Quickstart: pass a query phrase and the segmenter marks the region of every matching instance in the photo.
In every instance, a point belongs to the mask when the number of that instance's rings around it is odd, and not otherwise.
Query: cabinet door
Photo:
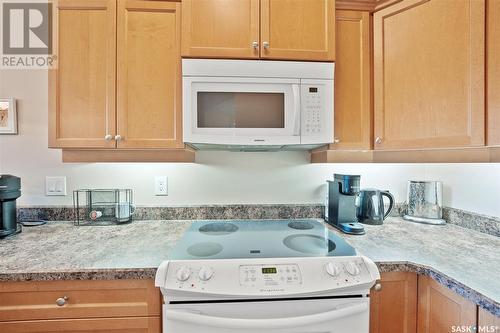
[[[372,290],[370,294],[371,303],[370,316],[370,333],[416,333],[417,303],[417,277],[416,273],[398,272],[381,273],[381,279],[382,291],[376,291]]]
[[[335,78],[335,96],[334,125],[335,143],[330,147],[334,149],[349,149],[353,148],[370,149],[372,137],[371,96],[370,25],[370,16],[369,12],[349,11],[336,11],[336,55]]]
[[[259,0],[182,0],[182,56],[187,57],[245,58],[259,58]]]
[[[404,0],[374,14],[374,53],[375,149],[431,148],[477,146],[484,145],[485,120],[484,113],[484,49],[485,5],[484,1],[472,0]]]
[[[418,281],[418,310],[417,333],[435,333],[452,332],[452,326],[468,326],[472,327],[476,325],[476,319],[477,309],[476,305],[430,278],[426,276],[419,276]]]
[[[484,332],[497,332],[500,328],[500,317],[493,314],[482,308],[478,308],[478,328]]]
[[[500,1],[496,0],[488,0],[487,29],[487,85],[488,89],[487,96],[487,121],[488,145],[500,145],[500,59]]]
[[[121,318],[84,319],[67,319],[49,320],[27,321],[20,321],[0,322],[0,332],[19,333],[50,333],[54,332],[63,333],[73,332],[80,333],[106,333],[110,332],[123,333],[161,333],[161,324],[160,317],[125,317]]]
[[[152,280],[120,280],[78,281],[70,280],[66,281],[9,282],[0,282],[0,321],[21,321],[51,319],[67,319],[113,317],[161,316],[161,297],[159,289],[155,287]],[[56,300],[66,298],[63,305],[56,304]]]
[[[116,17],[116,4],[114,0],[96,0],[92,1],[74,0],[59,0],[56,4],[54,26],[57,36],[54,44],[57,57],[57,67],[49,72],[49,146],[63,148],[67,147],[78,148],[110,148],[115,147],[115,142],[111,139],[115,134],[115,107]],[[108,135],[108,140],[104,139]]]
[[[180,43],[180,3],[160,1],[128,0],[118,0],[118,14],[117,101],[117,142],[118,148],[171,148],[182,147],[181,88]]]
[[[335,60],[335,0],[261,0],[261,58],[269,59],[331,61]]]

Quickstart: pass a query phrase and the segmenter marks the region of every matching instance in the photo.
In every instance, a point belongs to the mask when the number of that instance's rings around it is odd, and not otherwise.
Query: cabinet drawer
[[[64,333],[68,332],[87,333],[104,333],[109,332],[132,333],[161,333],[161,324],[160,317],[130,317],[128,318],[112,318],[90,319],[72,319],[50,320],[26,321],[0,322],[0,332],[17,333],[46,333],[53,332]]]
[[[155,288],[152,280],[111,280],[109,281],[52,281],[30,282],[8,282],[0,283],[0,321],[77,318],[85,318],[159,316],[161,312],[160,307],[161,298],[159,289]],[[67,298],[64,305],[58,305],[55,301],[66,296]]]

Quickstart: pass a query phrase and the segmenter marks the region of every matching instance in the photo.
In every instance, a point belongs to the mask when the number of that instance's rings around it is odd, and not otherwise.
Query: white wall
[[[300,152],[258,153],[202,152],[197,154],[197,164],[152,163],[148,164],[62,164],[60,150],[47,149],[47,75],[42,71],[0,71],[0,95],[18,98],[19,136],[0,136],[0,173],[10,173],[22,177],[22,196],[19,200],[20,205],[71,205],[71,195],[64,197],[45,197],[44,192],[44,176],[67,176],[68,194],[75,188],[116,187],[129,187],[134,189],[137,205],[184,205],[250,203],[322,203],[325,179],[331,179],[333,172],[362,174],[362,187],[373,187],[392,190],[398,201],[404,201],[406,193],[406,182],[410,179],[440,179],[445,181],[444,201],[446,205],[500,217],[500,165],[457,165],[391,164],[310,164],[308,154]],[[169,177],[169,197],[158,197],[153,195],[154,176],[165,175]]]

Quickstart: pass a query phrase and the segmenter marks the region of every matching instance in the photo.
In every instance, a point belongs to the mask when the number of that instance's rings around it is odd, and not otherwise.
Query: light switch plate
[[[62,176],[54,177],[50,176],[47,176],[45,180],[45,184],[46,196],[65,196],[67,195],[66,184],[66,177]]]
[[[155,195],[158,196],[167,196],[168,194],[168,178],[165,176],[159,176],[155,177]]]

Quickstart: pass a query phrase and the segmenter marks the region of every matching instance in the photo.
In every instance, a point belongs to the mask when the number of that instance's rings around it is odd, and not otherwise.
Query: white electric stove
[[[174,333],[252,333],[256,332],[277,333],[369,333],[369,290],[380,276],[376,265],[368,258],[358,255],[352,247],[317,220],[258,220],[254,221],[199,221],[194,223],[176,245],[169,259],[161,264],[156,275],[156,286],[160,287],[164,296],[163,317],[163,332]]]

